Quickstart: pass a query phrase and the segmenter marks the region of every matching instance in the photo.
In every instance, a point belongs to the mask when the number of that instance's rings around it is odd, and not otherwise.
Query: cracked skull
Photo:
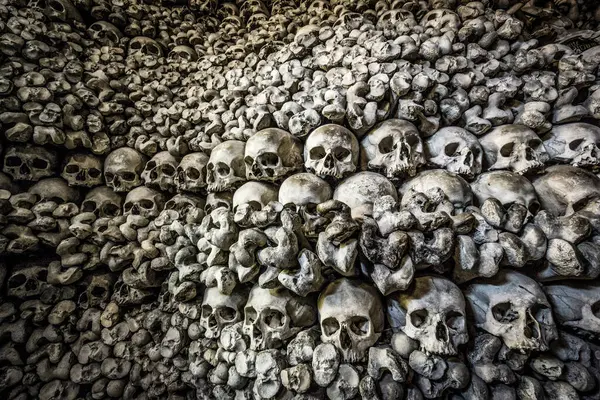
[[[309,136],[306,141],[304,151],[305,166],[307,170],[322,178],[329,177],[340,179],[356,170],[359,154],[359,146],[358,141],[353,133],[343,126],[334,124],[327,124],[315,129]]]
[[[477,139],[474,135],[463,128],[453,126],[442,128],[426,140],[427,159],[429,163],[439,167],[466,177],[470,179],[481,173],[482,168],[483,152],[482,148]]]
[[[262,180],[274,182],[279,181],[294,172],[301,170],[303,165],[303,159],[302,155],[303,149],[301,141],[288,132],[277,128],[270,128],[260,131],[248,139],[246,143],[244,161],[246,166],[246,173],[247,179],[258,180]]]

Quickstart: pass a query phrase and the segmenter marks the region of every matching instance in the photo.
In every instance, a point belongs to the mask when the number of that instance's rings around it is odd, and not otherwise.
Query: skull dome
[[[451,172],[464,176],[470,180],[482,172],[483,150],[477,139],[473,134],[462,128],[454,126],[442,128],[426,140],[426,149],[428,162],[440,168],[444,168]]]
[[[494,198],[500,201],[504,207],[509,207],[513,204],[522,204],[528,211],[529,215],[534,215],[541,208],[534,188],[530,181],[521,175],[516,174],[510,171],[492,171],[479,175],[471,185],[472,190],[479,207],[489,198]]]
[[[485,165],[488,170],[509,169],[516,173],[521,174],[542,170],[546,161],[548,161],[548,155],[542,141],[534,131],[523,125],[503,125],[495,128],[486,134],[479,140],[484,152],[484,157]]]
[[[596,334],[600,334],[600,285],[597,283],[589,283],[576,283],[547,285],[544,289],[549,301],[552,305],[552,310],[559,325],[587,331]]]
[[[290,176],[282,183],[279,192],[279,202],[284,205],[294,204],[298,207],[310,205],[315,206],[332,198],[332,189],[328,183],[315,175],[308,173],[301,173]]]
[[[416,192],[427,194],[430,190],[441,189],[447,198],[453,205],[455,213],[463,212],[466,207],[472,205],[473,196],[469,184],[461,177],[449,171],[441,169],[435,170],[426,170],[421,172],[416,176],[402,185],[400,191],[403,195],[407,193],[412,189]]]
[[[320,295],[318,300],[319,320],[321,328],[321,338],[324,343],[333,343],[341,353],[344,362],[360,362],[366,357],[368,349],[377,342],[384,328],[384,316],[381,301],[377,290],[367,284],[345,278],[341,278],[328,285]]]
[[[408,121],[400,119],[391,119],[382,122],[375,126],[363,139],[361,143],[361,153],[363,157],[363,162],[367,163],[367,168],[384,173],[388,178],[393,179],[401,178],[406,175],[410,176],[414,176],[421,165],[425,164],[423,142],[415,125]]]
[[[246,168],[247,179],[258,180],[262,180],[274,182],[279,181],[294,172],[301,170],[303,165],[302,149],[303,149],[301,141],[290,133],[278,128],[268,128],[258,132],[248,139],[246,144],[244,160]]]
[[[586,123],[571,123],[562,125],[555,125],[550,132],[544,139],[544,145],[549,155],[551,160],[570,163],[572,165],[578,167],[592,167],[600,164],[600,127]]]
[[[355,171],[358,163],[359,151],[359,146],[358,141],[353,133],[343,126],[334,124],[327,124],[315,129],[309,136],[306,141],[304,151],[305,166],[308,171],[313,173],[322,178],[330,176],[339,180],[346,175]]]
[[[142,184],[141,174],[146,163],[146,159],[142,154],[131,148],[127,147],[122,147],[111,152],[106,158],[104,162],[104,175],[107,186],[111,187],[116,192],[127,192]]]
[[[465,300],[461,291],[456,285],[449,280],[440,277],[428,276],[414,278],[413,283],[409,289],[390,296],[387,308],[388,318],[394,329],[400,329],[409,337],[419,342],[421,349],[430,353],[446,355],[457,355],[458,347],[468,341],[465,306]]]
[[[550,342],[557,338],[557,332],[549,302],[539,284],[529,277],[514,271],[500,271],[495,277],[485,282],[472,284],[468,286],[464,293],[473,314],[476,326],[494,335],[502,338],[506,346],[510,349],[524,352],[533,351],[544,351],[548,350]]]
[[[106,217],[113,218],[121,214],[121,211],[123,200],[121,196],[110,188],[106,186],[101,186],[93,189],[88,192],[81,206],[81,212],[93,212],[97,218],[102,218]]]
[[[345,179],[338,185],[333,194],[333,199],[341,201],[351,208],[351,213],[353,218],[361,218],[365,215],[372,215],[373,204],[376,199],[386,195],[391,195],[396,201],[398,198],[394,184],[380,174],[372,172],[364,171],[353,175]]]
[[[270,223],[272,218],[277,214],[270,213],[266,208],[269,203],[278,201],[278,187],[269,183],[250,181],[243,185],[234,192],[232,204],[234,213],[234,222],[243,227],[255,225],[261,225]]]

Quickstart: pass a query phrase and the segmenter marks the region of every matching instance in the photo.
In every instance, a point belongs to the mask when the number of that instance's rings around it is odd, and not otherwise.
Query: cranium
[[[205,289],[203,300],[200,321],[201,326],[205,328],[205,337],[214,339],[219,337],[222,329],[237,322],[242,320],[242,315],[243,307],[246,302],[246,297],[241,291],[236,291],[228,295],[222,294],[216,286]]]
[[[550,341],[557,339],[557,332],[554,322],[550,305],[539,284],[532,279],[522,274],[511,271],[500,271],[495,277],[483,283],[469,285],[464,293],[474,316],[476,326],[494,335],[502,338],[505,345],[510,349],[523,352],[548,350]]]
[[[75,188],[71,188],[65,180],[61,178],[47,178],[42,180],[41,180],[32,186],[28,191],[28,193],[35,195],[38,202],[41,201],[52,201],[58,204],[62,204],[70,202],[76,202],[79,197],[79,193]]]
[[[123,200],[121,196],[110,188],[105,186],[100,186],[89,191],[85,197],[84,201],[82,202],[81,209],[82,212],[93,212],[97,218],[105,218],[103,217],[113,218],[121,214]]]
[[[162,151],[153,156],[152,159],[147,162],[141,176],[146,186],[160,190],[170,192],[174,191],[175,185],[176,170],[178,166],[176,158],[167,151]]]
[[[571,123],[562,125],[555,125],[550,132],[544,139],[544,146],[548,152],[550,159],[564,163],[569,163],[574,166],[579,167],[592,167],[600,164],[600,127],[586,123]]]
[[[139,187],[132,190],[127,194],[123,208],[123,213],[125,216],[132,215],[138,215],[150,219],[157,217],[164,207],[165,201],[164,195],[162,193],[146,187]]]
[[[393,295],[388,301],[387,311],[389,320],[394,329],[400,329],[410,338],[418,341],[422,350],[435,354],[454,355],[458,354],[458,347],[468,341],[465,307],[465,300],[461,291],[456,285],[447,279],[432,276],[416,277],[409,290]]]
[[[111,152],[106,158],[104,164],[104,176],[107,186],[111,187],[116,192],[126,192],[142,184],[141,175],[147,160],[142,154],[131,148],[127,147],[122,147]]]
[[[78,153],[70,156],[67,159],[61,175],[64,179],[68,181],[70,185],[74,186],[93,187],[103,184],[102,166],[103,168],[102,161],[96,156],[89,154]]]
[[[276,128],[269,128],[260,131],[248,139],[246,144],[244,160],[246,167],[246,173],[247,179],[259,180],[263,180],[275,182],[280,180],[292,173],[302,169],[303,162],[302,153],[302,144],[300,140],[289,133],[283,130]]]
[[[355,171],[358,163],[359,151],[359,146],[358,141],[355,136],[351,131],[340,125],[332,124],[328,124],[319,127],[312,132],[307,139],[305,144],[304,153],[305,166],[308,171],[313,173],[322,178],[329,176],[337,179],[341,179],[346,175]]]
[[[484,160],[488,170],[509,169],[516,173],[522,174],[543,169],[545,163],[548,159],[548,155],[542,141],[535,132],[523,125],[502,125],[493,129],[479,140],[481,145],[484,150]]]
[[[483,156],[483,150],[476,137],[471,133],[460,127],[453,126],[442,128],[426,140],[425,146],[427,154],[427,161],[431,164],[466,177],[467,178],[472,178],[481,173]]]
[[[384,316],[381,302],[378,292],[372,287],[366,284],[344,278],[331,282],[320,295],[318,301],[319,318],[321,329],[321,340],[325,343],[332,343],[338,348],[344,361],[352,363],[361,361],[366,357],[368,349],[379,339],[384,327]]]
[[[177,194],[170,199],[165,203],[164,210],[172,210],[177,211],[180,217],[184,217],[188,214],[190,210],[197,208],[203,211],[205,204],[205,200],[201,197],[189,194]]]
[[[129,43],[128,50],[128,56],[137,56],[139,55],[144,56],[163,57],[163,50],[161,45],[156,41],[148,37],[141,36],[137,36],[132,39]]]
[[[382,13],[378,19],[376,26],[378,30],[382,30],[386,35],[386,36],[391,37],[391,35],[396,35],[399,33],[405,33],[403,32],[397,32],[397,28],[401,26],[406,29],[406,28],[410,28],[416,25],[415,19],[413,15],[410,11],[399,9],[392,9]]]
[[[425,163],[422,140],[416,127],[411,123],[407,121],[398,119],[391,119],[382,122],[375,126],[363,139],[361,143],[361,149],[363,157],[363,162],[367,163],[367,167],[374,170],[381,171],[389,178],[400,178],[405,175],[414,176],[418,168]]]
[[[420,25],[424,27],[425,30],[433,30],[439,33],[442,33],[450,31],[457,32],[461,24],[460,17],[455,13],[447,9],[433,9],[423,16],[423,17],[420,21]]]
[[[110,23],[106,21],[97,21],[89,26],[88,33],[92,40],[96,41],[102,45],[109,46],[117,46],[122,38],[122,33],[117,27]]]
[[[22,299],[35,296],[39,298],[42,293],[48,286],[46,280],[48,271],[46,267],[37,266],[25,267],[27,268],[16,269],[8,279],[7,282],[7,295],[16,297]]]
[[[168,55],[168,59],[172,61],[186,61],[191,62],[197,60],[198,56],[195,50],[188,46],[184,45],[180,45],[174,47]]]
[[[269,212],[266,208],[269,203],[278,201],[278,188],[271,184],[260,182],[251,181],[246,183],[236,190],[233,196],[233,201],[234,221],[239,225],[243,227],[258,225],[271,222]]]
[[[417,176],[406,182],[400,187],[400,192],[404,195],[411,190],[426,194],[432,190],[441,189],[450,203],[452,203],[455,214],[463,212],[467,206],[472,205],[473,196],[469,184],[461,177],[451,172],[440,169],[435,170],[428,170],[420,172]],[[449,213],[453,210],[447,210]]]
[[[228,140],[217,145],[211,152],[207,167],[207,189],[211,192],[217,192],[235,189],[241,185],[246,179],[247,172],[244,163],[244,149],[247,148],[247,144],[241,141],[235,140]]]
[[[320,27],[315,25],[306,25],[297,30],[294,38],[294,42],[299,45],[307,49],[310,49],[319,43],[319,33]]]
[[[28,146],[23,147],[19,146],[12,146],[8,147],[4,156],[4,162],[3,171],[14,179],[17,180],[38,181],[42,178],[52,176],[57,166],[57,158],[54,153],[42,147],[32,146]]]
[[[81,15],[74,5],[68,0],[49,0],[46,4],[44,11],[50,20],[57,21],[66,22],[68,23],[74,21],[83,22],[83,19]]]
[[[548,285],[544,289],[549,301],[552,305],[552,309],[559,325],[583,330],[593,334],[600,334],[600,286],[596,283],[571,283],[567,284]]]
[[[232,201],[233,193],[228,191],[226,192],[218,192],[208,193],[206,198],[205,211],[206,214],[210,214],[214,210],[218,208],[224,208],[228,210],[232,210]]]
[[[316,320],[316,308],[310,299],[297,296],[283,288],[269,289],[254,286],[250,292],[247,303],[244,308],[243,333],[250,338],[250,348],[257,351],[281,347],[284,343],[304,327],[314,324]]]
[[[398,199],[396,189],[392,183],[380,174],[372,172],[359,172],[347,178],[340,183],[335,190],[333,195],[333,199],[341,201],[351,208],[351,213],[353,218],[362,218],[363,215],[371,215],[375,199],[388,195],[392,196],[394,200]]]
[[[187,191],[195,193],[201,192],[206,186],[206,165],[208,164],[209,158],[206,154],[200,152],[188,154],[182,158],[177,168],[177,172],[175,180],[177,187],[180,191]]]
[[[89,277],[86,283],[85,290],[79,297],[78,302],[79,306],[85,309],[93,307],[105,308],[110,298],[114,283],[115,280],[114,275],[108,274],[103,274],[99,275],[93,275]]]

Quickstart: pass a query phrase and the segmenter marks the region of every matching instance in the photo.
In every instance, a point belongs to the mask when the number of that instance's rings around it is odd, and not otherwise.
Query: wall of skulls
[[[521,2],[515,1],[409,0],[349,1],[241,0],[236,3],[193,0],[188,5],[139,3],[134,0],[2,0],[0,6],[0,392],[5,399],[73,400],[78,399],[452,399],[600,399],[600,139],[600,9],[594,1]]]

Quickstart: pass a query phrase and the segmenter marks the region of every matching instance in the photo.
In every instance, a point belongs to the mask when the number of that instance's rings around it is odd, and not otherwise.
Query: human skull
[[[595,282],[590,283],[573,283],[565,284],[547,285],[544,289],[549,301],[552,305],[552,309],[559,325],[589,332],[593,334],[600,334],[600,285]]]
[[[123,200],[121,196],[110,188],[106,186],[101,186],[93,189],[88,192],[83,201],[81,207],[81,212],[93,212],[97,218],[113,218],[121,214]]]
[[[343,126],[334,124],[328,124],[319,127],[312,132],[307,139],[305,144],[304,153],[305,166],[308,171],[313,173],[322,178],[329,176],[334,178],[339,179],[355,171],[358,163],[359,151],[359,146],[358,141],[353,133]]]
[[[367,162],[367,168],[384,172],[389,179],[396,179],[404,177],[405,175],[414,176],[418,168],[425,163],[422,140],[416,127],[411,123],[407,121],[399,119],[392,119],[381,122],[377,125],[365,136],[361,142],[361,150],[363,157],[363,162]]]
[[[208,186],[207,189],[211,192],[217,192],[235,189],[241,185],[246,179],[246,168],[244,162],[244,149],[247,148],[247,144],[241,141],[235,140],[228,140],[217,145],[211,152],[207,167],[207,176],[206,181]]]
[[[4,159],[3,171],[14,179],[17,180],[38,181],[42,178],[52,176],[57,166],[57,159],[56,154],[42,147],[27,145],[29,146],[11,146],[7,148]]]
[[[109,46],[117,46],[122,38],[122,33],[117,27],[110,23],[106,21],[98,21],[90,25],[88,29],[88,33],[91,39],[97,42],[102,45]]]
[[[260,222],[268,223],[270,219],[266,208],[269,203],[278,201],[278,188],[274,185],[262,182],[249,181],[236,190],[233,196],[233,202],[234,220],[239,226],[246,227],[262,223]]]
[[[338,348],[344,361],[352,363],[363,361],[367,354],[368,349],[376,343],[384,329],[384,315],[380,298],[378,292],[372,287],[367,284],[345,278],[341,278],[329,284],[321,293],[318,300],[319,321],[321,328],[321,340],[325,343],[332,343]]]
[[[496,336],[501,337],[505,345],[510,349],[523,352],[548,350],[550,342],[558,337],[550,305],[539,284],[529,277],[514,271],[500,271],[497,275],[484,283],[475,283],[467,287],[464,293],[473,314],[476,326]]]
[[[600,199],[600,178],[588,171],[568,165],[557,165],[547,168],[546,174],[534,178],[532,182],[540,202],[543,209],[550,212],[556,216],[571,215],[578,212],[585,211],[589,207],[599,203]],[[594,211],[593,207],[590,211]]]
[[[180,45],[173,48],[168,55],[168,59],[171,61],[185,61],[189,62],[196,61],[198,57],[196,51],[192,48],[188,46],[184,45]]]
[[[125,216],[132,215],[138,215],[150,219],[156,218],[163,209],[165,202],[165,198],[163,194],[155,190],[142,186],[143,187],[138,187],[132,190],[127,194],[123,208],[123,213]]]
[[[102,169],[103,165],[101,160],[94,155],[82,153],[78,153],[70,156],[67,159],[61,175],[64,179],[68,181],[70,185],[74,186],[91,187],[97,186],[103,184],[103,180]]]
[[[306,49],[310,49],[319,43],[319,33],[320,27],[316,25],[306,25],[297,30],[294,38],[294,42],[299,45]]]
[[[410,11],[399,9],[393,9],[383,12],[378,18],[376,26],[378,30],[382,30],[386,36],[391,38],[393,34],[395,39],[400,32],[397,31],[399,25],[406,29],[416,25],[416,21],[413,15]]]
[[[542,170],[546,161],[548,161],[548,155],[542,141],[534,131],[523,125],[503,125],[494,128],[482,137],[479,141],[484,151],[484,160],[488,170],[509,169],[518,174],[525,174],[530,172]]]
[[[473,196],[469,184],[462,178],[458,175],[443,169],[429,170],[420,172],[417,176],[406,182],[400,187],[400,192],[404,195],[412,189],[416,192],[427,194],[432,190],[441,189],[449,201],[452,205],[455,214],[463,212],[468,206],[472,205]],[[450,214],[453,210],[448,210]]]
[[[46,281],[48,272],[46,267],[36,266],[31,266],[19,269],[15,269],[11,276],[7,279],[7,295],[22,299],[33,297],[39,297],[48,286]]]
[[[161,45],[156,41],[150,38],[142,36],[137,36],[132,39],[129,43],[128,50],[128,56],[144,56],[163,57],[163,50]]]
[[[35,195],[37,202],[44,201],[51,201],[59,204],[63,204],[71,202],[76,202],[79,197],[77,189],[70,187],[64,179],[56,177],[57,178],[47,178],[41,180],[29,188],[28,193]]]
[[[251,289],[248,300],[244,308],[244,320],[242,329],[244,334],[250,338],[250,349],[259,351],[281,347],[284,343],[304,327],[312,325],[316,320],[316,308],[310,299],[297,296],[286,289],[280,288],[272,289],[262,288],[257,285]]]
[[[218,287],[205,288],[201,311],[200,324],[205,330],[205,337],[212,339],[218,338],[223,328],[234,324],[242,320],[243,308],[246,302],[246,297],[243,292],[235,291],[228,295],[221,293]]]
[[[394,200],[398,200],[396,189],[392,183],[383,176],[377,173],[365,171],[357,173],[343,180],[336,188],[333,195],[333,199],[341,201],[350,207],[352,218],[361,218],[365,215],[369,216],[372,214],[373,204],[375,200],[389,194]]]
[[[228,210],[232,210],[232,201],[233,193],[228,191],[226,192],[218,192],[208,193],[206,198],[205,211],[206,214],[210,214],[214,210],[220,208],[224,208]]]
[[[408,290],[389,296],[387,308],[388,318],[394,329],[400,329],[410,338],[418,341],[422,350],[433,354],[454,355],[458,354],[458,347],[468,341],[465,307],[465,300],[461,291],[456,285],[449,280],[440,277],[430,276],[422,276],[414,279],[413,283]]]
[[[176,158],[167,151],[163,151],[154,155],[146,164],[141,176],[146,186],[160,190],[169,192],[173,192],[175,188],[175,182],[176,172],[178,165]]]
[[[420,25],[426,30],[432,30],[437,34],[451,31],[456,33],[460,27],[461,23],[460,17],[455,13],[447,9],[433,9],[423,16],[423,17],[420,21]]]
[[[562,163],[569,163],[576,167],[593,167],[600,164],[600,127],[586,123],[571,123],[562,125],[555,125],[546,137],[544,137],[544,146],[547,151],[551,160],[558,161]]]
[[[53,21],[57,21],[71,23],[74,21],[83,22],[83,18],[75,6],[68,0],[50,0],[45,3],[46,5],[44,12],[49,19]]]
[[[177,172],[175,180],[177,187],[179,191],[187,191],[195,193],[201,193],[206,186],[206,165],[208,164],[209,158],[207,155],[201,152],[186,154],[181,160],[177,168]]]
[[[258,132],[247,140],[244,159],[246,167],[246,173],[247,179],[258,180],[262,180],[274,182],[279,181],[294,172],[301,170],[303,165],[302,148],[302,144],[300,140],[288,132],[277,128],[268,128]]]
[[[122,147],[111,152],[106,158],[104,164],[104,176],[107,186],[111,187],[116,192],[127,192],[142,184],[141,174],[146,163],[146,159],[142,154],[131,148],[127,147]]]
[[[425,147],[427,155],[427,161],[431,164],[471,179],[481,173],[483,156],[483,150],[477,139],[473,134],[462,128],[454,126],[450,126],[441,129],[426,140]]]
[[[164,210],[172,210],[177,212],[180,217],[184,217],[188,214],[190,210],[197,208],[203,211],[205,204],[205,200],[202,198],[194,195],[186,194],[177,194],[170,199],[165,203]]]

